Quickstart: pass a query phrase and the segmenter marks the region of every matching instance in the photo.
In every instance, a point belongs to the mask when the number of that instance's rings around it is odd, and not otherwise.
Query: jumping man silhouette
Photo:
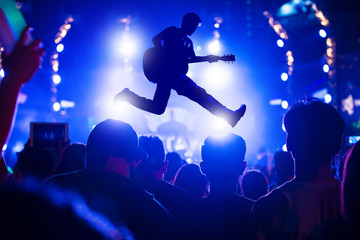
[[[215,62],[220,58],[214,55],[202,56],[196,56],[193,47],[191,39],[187,36],[191,36],[197,28],[201,21],[200,17],[194,13],[186,13],[182,20],[181,28],[173,26],[167,28],[161,32],[152,39],[154,46],[144,53],[144,73],[149,80],[157,84],[156,90],[152,100],[140,96],[126,88],[115,96],[115,103],[122,101],[126,101],[138,108],[152,113],[160,115],[164,113],[172,90],[173,89],[180,95],[184,96],[197,103],[213,114],[225,119],[233,128],[245,113],[246,109],[246,105],[242,104],[240,108],[234,111],[227,108],[209,94],[186,75],[188,68],[188,63],[206,61],[210,62]]]

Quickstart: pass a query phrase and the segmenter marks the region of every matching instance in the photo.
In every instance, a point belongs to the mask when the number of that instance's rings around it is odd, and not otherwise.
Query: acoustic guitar
[[[171,54],[167,54],[163,48],[154,47],[149,49],[144,53],[143,60],[143,70],[146,77],[150,82],[156,83],[164,78],[175,77],[183,75],[188,72],[188,64],[191,63],[215,61],[234,62],[235,60],[235,56],[230,54],[231,55],[217,56],[207,56],[192,60],[187,59],[182,56],[176,56]]]

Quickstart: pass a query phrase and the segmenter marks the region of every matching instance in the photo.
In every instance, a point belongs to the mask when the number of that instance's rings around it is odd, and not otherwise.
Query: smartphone
[[[4,49],[5,54],[8,55],[11,53],[16,43],[19,39],[23,31],[27,25],[25,20],[20,10],[17,6],[16,0],[1,0],[0,3],[0,42]]]
[[[30,122],[30,146],[32,146],[44,148],[48,148],[59,149],[59,147],[64,145],[68,140],[68,123],[52,123],[34,122]]]

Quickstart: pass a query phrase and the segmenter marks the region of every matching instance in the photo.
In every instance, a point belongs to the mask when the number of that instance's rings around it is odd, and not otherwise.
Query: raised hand
[[[40,66],[42,59],[43,54],[44,56],[44,50],[41,46],[42,44],[40,40],[36,39],[28,45],[26,44],[30,38],[31,27],[26,27],[23,32],[12,53],[8,56],[3,56],[3,60],[2,63],[6,76],[17,84],[22,85],[30,80]]]

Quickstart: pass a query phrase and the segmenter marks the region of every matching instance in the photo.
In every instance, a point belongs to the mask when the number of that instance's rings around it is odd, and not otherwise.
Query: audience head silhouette
[[[183,16],[181,27],[187,35],[191,36],[201,22],[201,21],[200,17],[195,13],[191,12],[186,14]]]
[[[137,132],[129,124],[119,120],[108,119],[97,124],[88,137],[86,153],[86,168],[90,170],[102,170],[104,169],[117,172],[122,174],[119,168],[126,167],[125,172],[127,174],[132,164],[138,163],[140,159],[144,159],[148,156],[143,150],[139,148]]]
[[[168,166],[167,171],[164,176],[164,180],[169,182],[172,183],[178,170],[179,170],[182,165],[182,160],[179,154],[175,152],[170,152],[166,154],[166,157],[165,157],[168,163]]]
[[[165,152],[164,148],[163,143],[159,137],[155,136],[141,136],[139,139],[139,146],[148,154],[148,158],[142,160],[138,167],[136,169],[137,172],[140,171],[144,177],[156,178],[157,179],[162,180],[165,173],[167,169],[167,162],[165,159]]]
[[[198,199],[204,196],[205,193],[208,185],[208,181],[206,177],[201,171],[199,165],[195,164],[187,164],[183,166],[182,166],[177,173],[173,184],[188,191],[194,196],[194,199]]]
[[[86,145],[81,143],[75,143],[65,148],[65,149],[61,155],[59,165],[58,165],[56,174],[68,173],[70,172],[77,171],[85,169],[85,157]]]
[[[241,137],[235,134],[230,133],[223,136],[209,136],[206,138],[202,147],[201,154],[202,159],[201,166],[202,171],[206,174],[210,182],[215,181],[226,181],[237,182],[239,175],[241,175],[245,169],[247,165],[245,160],[246,146],[245,140]]]
[[[268,193],[268,181],[264,174],[258,170],[251,170],[246,172],[246,174],[242,177],[241,184],[242,189],[243,193],[244,196],[252,200],[257,200]]]
[[[55,161],[51,152],[45,149],[32,147],[24,147],[26,148],[19,153],[18,160],[14,168],[13,181],[20,184],[27,178],[35,178],[40,181],[43,181],[50,177],[53,174],[55,166]]]
[[[342,135],[344,131],[345,125],[344,121],[335,108],[328,104],[324,103],[317,99],[310,99],[310,100],[296,104],[284,115],[284,124],[287,134],[287,148],[292,154],[295,160],[297,177],[300,171],[301,172],[309,176],[316,173],[316,167],[320,165],[327,164],[331,161],[331,157],[338,153],[341,147]]]
[[[280,183],[280,182],[285,181],[291,180],[294,176],[294,161],[292,157],[290,152],[278,151],[274,154],[274,160],[275,170],[279,178],[279,185]]]

